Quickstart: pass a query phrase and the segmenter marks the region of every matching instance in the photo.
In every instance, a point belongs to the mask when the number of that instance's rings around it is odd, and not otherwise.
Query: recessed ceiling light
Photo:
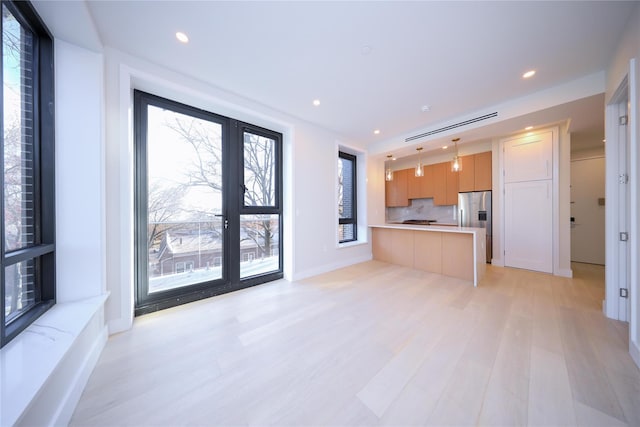
[[[362,55],[369,55],[372,51],[372,47],[369,45],[364,45],[361,50]]]
[[[188,37],[185,33],[181,32],[176,32],[175,37],[176,35],[177,40],[178,40],[183,43],[187,43],[189,42],[189,38]]]
[[[316,100],[312,100],[314,101],[312,102],[314,106],[319,106],[320,104],[320,100],[318,99],[314,99]]]
[[[526,131],[533,129],[533,126],[528,126],[524,128],[526,129],[524,130],[528,130]]]
[[[445,150],[449,147],[445,145],[446,146],[442,146],[442,149]]]
[[[526,72],[521,76],[526,79],[531,77],[535,75],[536,71],[534,70],[530,70]]]
[[[380,134],[380,130],[379,129],[375,129],[373,133],[377,135]]]
[[[430,105],[423,105],[421,108],[422,112],[426,112],[430,111],[431,107]]]

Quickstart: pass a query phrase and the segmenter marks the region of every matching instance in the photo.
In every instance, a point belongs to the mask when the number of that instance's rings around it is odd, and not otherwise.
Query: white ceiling
[[[101,1],[79,2],[35,2],[43,17],[68,8],[70,16],[91,15],[97,30],[97,37],[72,26],[54,23],[54,34],[93,49],[98,44],[112,47],[185,74],[336,132],[354,141],[370,144],[385,140],[512,99],[521,97],[604,70],[617,43],[631,10],[639,2],[483,2],[408,2],[392,1],[325,2]],[[575,122],[571,127],[578,132],[602,132],[603,97],[576,104],[583,116],[599,120],[599,129],[580,129]],[[176,30],[187,33],[191,41],[185,46],[174,39]],[[559,113],[571,115],[549,117],[549,122],[563,120],[575,114],[565,109]],[[537,69],[535,77],[526,81],[520,76],[529,69]],[[422,105],[431,105],[430,112],[421,112]],[[318,108],[311,104],[315,98],[322,100]],[[381,129],[380,135],[373,135],[373,129]],[[591,128],[596,125],[587,121],[584,125]]]

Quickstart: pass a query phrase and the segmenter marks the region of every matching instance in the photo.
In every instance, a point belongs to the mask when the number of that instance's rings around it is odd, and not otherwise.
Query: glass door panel
[[[224,275],[224,220],[222,214],[222,128],[221,124],[148,104],[147,117],[147,199],[148,295],[169,290],[222,279]]]
[[[255,215],[241,215],[240,220],[240,275],[241,279],[261,275],[267,273],[278,271],[280,266],[279,233],[280,216],[271,214],[259,214]]]
[[[276,187],[276,140],[250,132],[243,132],[244,164],[244,206],[249,207],[275,207],[277,202]]]
[[[240,244],[239,251],[241,280],[253,277],[264,276],[282,270],[280,241],[281,217],[281,199],[280,195],[281,183],[281,139],[279,134],[247,126],[242,130],[242,154],[243,168],[242,183],[243,195],[240,218]]]
[[[212,113],[139,91],[134,91],[134,120],[136,183],[136,315],[142,314],[280,278],[283,274],[282,245],[282,135]]]

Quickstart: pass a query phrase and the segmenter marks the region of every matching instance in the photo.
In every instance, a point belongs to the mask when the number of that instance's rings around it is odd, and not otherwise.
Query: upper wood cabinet
[[[407,178],[408,192],[408,198],[413,199],[422,198],[421,193],[421,187],[422,177],[415,177],[415,170],[411,169],[409,173]]]
[[[492,190],[492,151],[479,153],[474,156],[475,164],[475,180],[475,191],[488,191]]]
[[[404,170],[393,171],[393,181],[385,181],[385,199],[387,207],[402,207],[409,206],[408,189],[408,182],[409,172],[413,172],[413,169],[404,169]]]
[[[452,172],[451,167],[450,161],[445,163],[445,170],[447,171],[446,178],[446,194],[445,205],[458,205],[459,172]]]
[[[434,205],[456,205],[458,202],[458,172],[452,172],[450,162],[446,162],[433,165],[433,193]]]
[[[466,192],[475,191],[475,164],[474,155],[469,155],[467,156],[462,156],[462,169],[459,173],[459,192]]]
[[[491,152],[486,152],[472,155],[462,157],[463,170],[459,172],[451,172],[451,162],[445,162],[423,166],[424,176],[415,178],[415,168],[394,171],[394,180],[385,183],[385,198],[387,207],[408,207],[411,199],[434,198],[434,205],[456,205],[458,201],[458,192],[491,190]]]
[[[490,151],[462,157],[462,169],[459,173],[459,192],[482,191],[492,190],[492,153]]]
[[[415,177],[415,169],[408,169],[408,199],[430,198],[434,197],[433,165],[423,166],[423,177]]]
[[[446,185],[447,179],[447,169],[450,165],[447,163],[439,163],[433,165],[433,194],[434,205],[446,205],[447,197],[447,189]]]

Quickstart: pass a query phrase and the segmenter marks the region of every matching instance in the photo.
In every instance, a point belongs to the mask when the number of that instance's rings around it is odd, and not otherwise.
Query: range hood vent
[[[474,118],[433,130],[409,137],[405,139],[405,142],[410,142],[422,138],[453,129],[464,126],[474,123],[492,118],[498,117],[497,111],[492,113],[488,114]]]

